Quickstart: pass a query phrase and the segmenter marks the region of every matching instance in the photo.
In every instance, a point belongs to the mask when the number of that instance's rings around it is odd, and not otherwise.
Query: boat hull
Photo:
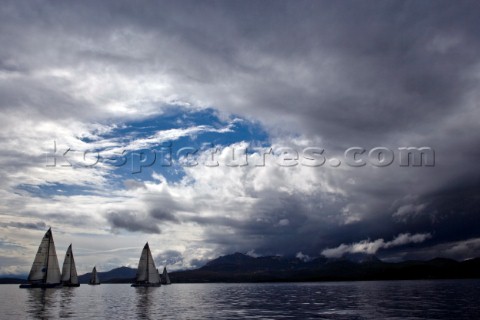
[[[63,287],[78,287],[81,285],[79,284],[63,284]]]
[[[162,285],[159,283],[134,283],[130,286],[133,287],[159,287]]]
[[[44,289],[49,288],[59,288],[64,286],[61,284],[22,284],[18,287],[21,288],[27,289],[34,288],[40,288]]]

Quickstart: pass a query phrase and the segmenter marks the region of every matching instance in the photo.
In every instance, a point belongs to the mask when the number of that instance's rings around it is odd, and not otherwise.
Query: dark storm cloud
[[[299,1],[276,3],[247,1],[240,4],[226,4],[219,2],[207,7],[195,2],[184,2],[180,5],[167,2],[158,2],[148,7],[121,2],[60,4],[45,3],[40,12],[11,4],[4,7],[4,14],[12,11],[18,14],[5,17],[4,23],[19,24],[21,18],[30,18],[31,28],[37,27],[49,32],[48,38],[57,50],[56,37],[66,37],[59,26],[67,27],[73,38],[94,43],[106,40],[104,49],[97,46],[86,51],[75,46],[61,55],[46,54],[45,64],[104,64],[131,73],[171,69],[177,77],[197,80],[199,88],[222,82],[232,83],[234,92],[225,92],[225,96],[244,95],[246,103],[238,106],[228,105],[217,107],[255,116],[263,120],[275,112],[278,118],[287,117],[301,128],[302,133],[319,134],[333,140],[331,144],[364,142],[380,135],[402,133],[406,130],[424,130],[435,124],[434,119],[442,118],[456,110],[464,92],[471,89],[472,81],[467,72],[478,63],[478,32],[480,28],[475,13],[479,6],[468,2],[453,2],[440,1],[419,3],[410,1],[373,3]],[[108,40],[114,35],[121,37],[124,32],[152,34],[152,48],[140,48],[140,57],[134,59],[136,54],[115,52],[115,44]],[[5,54],[15,61],[13,53],[29,34],[13,38],[14,30],[3,35],[13,46]],[[172,46],[170,55],[162,50],[155,56],[155,48],[163,49],[163,46]],[[278,119],[269,119],[268,124],[274,125]],[[254,58],[260,58],[265,63],[259,64]],[[25,63],[35,64],[41,61],[32,60]],[[262,83],[251,83],[256,78]]]
[[[191,267],[194,268],[199,268],[205,266],[206,263],[209,262],[209,259],[192,259],[190,263]]]
[[[198,217],[190,219],[207,227],[207,241],[224,246],[228,252],[246,252],[253,249],[260,254],[281,254],[294,255],[300,251],[318,255],[319,249],[329,243],[339,241],[339,234],[329,239],[327,237],[333,226],[338,233],[336,217],[340,208],[339,206],[318,195],[307,197],[300,194],[294,195],[284,195],[276,199],[268,198],[263,199],[252,209],[253,213],[247,219],[237,220],[222,217],[208,218]]]
[[[88,2],[61,5],[45,3],[41,12],[7,4],[4,11],[18,11],[31,20],[31,26],[48,31],[48,40],[58,47],[55,36],[65,37],[59,26],[67,27],[73,38],[94,43],[105,41],[105,47],[81,50],[75,46],[58,57],[46,54],[44,64],[103,64],[129,73],[166,71],[186,82],[188,87],[193,82],[199,89],[214,95],[212,101],[219,100],[217,107],[263,119],[268,127],[284,121],[299,127],[294,130],[314,136],[321,134],[332,147],[377,141],[382,142],[395,134],[423,133],[434,128],[437,120],[455,113],[465,92],[472,89],[474,81],[467,72],[478,63],[478,32],[480,28],[475,12],[480,8],[470,2],[394,2],[370,3],[301,1],[276,3],[247,1],[240,4],[215,3],[209,7],[193,2],[184,2],[180,5],[167,2],[158,2],[150,6],[140,6],[121,1],[100,3]],[[152,48],[140,48],[140,55],[116,52],[115,43],[108,40],[114,35],[121,36],[128,32],[152,34]],[[5,31],[4,36],[13,48],[5,50],[13,60],[22,39],[32,35],[11,36]],[[231,83],[231,92],[212,91],[206,87],[224,82]],[[227,99],[234,95],[246,97],[244,104],[234,105]],[[20,21],[17,14],[3,20],[14,25]],[[54,97],[53,92],[42,89],[49,98]],[[166,45],[176,54],[164,51]],[[69,106],[65,101],[56,101],[60,105]],[[32,60],[25,63],[35,64],[41,61]],[[155,48],[161,49],[156,57]]]
[[[171,213],[163,210],[159,208],[158,208],[150,211],[150,215],[154,218],[159,220],[163,222],[178,222],[178,219]]]
[[[480,238],[478,152],[480,142],[478,98],[480,63],[480,4],[470,1],[383,1],[379,2],[327,1],[274,1],[211,2],[207,5],[196,1],[135,3],[124,1],[44,2],[34,5],[12,1],[1,6],[0,73],[11,77],[0,86],[0,108],[7,111],[20,110],[39,120],[51,118],[108,119],[114,116],[84,97],[70,94],[76,89],[68,79],[53,77],[40,81],[31,75],[46,69],[72,68],[74,75],[116,72],[128,79],[140,75],[165,77],[178,94],[187,101],[201,101],[224,112],[238,114],[261,122],[273,138],[284,139],[299,135],[310,141],[321,141],[327,152],[337,153],[351,146],[376,147],[432,146],[436,152],[435,168],[361,168],[331,173],[336,186],[344,192],[331,198],[319,195],[263,193],[249,218],[177,216],[176,211],[195,211],[166,194],[147,195],[144,202],[157,204],[162,209],[150,209],[148,217],[141,218],[130,212],[111,213],[107,217],[113,228],[159,234],[158,221],[195,223],[205,227],[207,241],[221,246],[225,252],[254,250],[263,253],[294,253],[298,251],[314,256],[325,248],[370,239],[392,239],[400,233],[432,233],[430,241],[418,245],[424,255],[436,254],[442,244]],[[472,255],[478,246],[470,245],[458,248],[456,258],[462,251]],[[140,188],[141,184],[125,183],[128,188]],[[429,252],[429,244],[438,249]]]
[[[124,211],[117,212],[112,212],[107,215],[107,218],[113,229],[123,229],[128,231],[137,232],[152,233],[157,234],[161,232],[158,226],[155,221],[148,217],[143,217],[139,214],[134,212]]]
[[[478,184],[474,186],[453,186],[445,190],[424,196],[424,202],[428,204],[424,210],[427,214],[407,217],[407,224],[416,229],[431,229],[440,240],[436,242],[451,242],[478,237],[478,230],[480,230],[480,217],[479,213],[480,197],[480,186]],[[471,177],[479,181],[480,176]]]
[[[38,220],[42,220],[42,222],[27,224],[32,226],[37,225],[40,230],[44,223],[47,227],[57,225],[55,224],[66,223],[78,226],[87,226],[94,222],[93,221],[92,217],[86,214],[76,214],[72,215],[68,214],[65,214],[65,210],[61,209],[55,212],[40,212],[29,209],[30,210],[26,210],[22,208],[22,212],[29,217]],[[56,232],[62,232],[61,230]]]
[[[29,223],[16,222],[12,222],[3,224],[1,224],[5,226],[23,229],[46,230],[47,228],[46,224],[43,222],[38,222],[34,223],[34,222]]]

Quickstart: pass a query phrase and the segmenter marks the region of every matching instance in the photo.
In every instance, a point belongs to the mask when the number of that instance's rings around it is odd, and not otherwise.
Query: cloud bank
[[[480,223],[479,174],[478,167],[480,70],[478,5],[470,1],[384,1],[380,4],[366,2],[310,1],[214,2],[207,6],[195,1],[170,2],[86,1],[73,3],[5,1],[0,9],[0,112],[0,226],[4,242],[19,246],[0,245],[0,273],[27,272],[44,228],[52,225],[60,254],[71,241],[81,258],[78,263],[80,271],[138,263],[138,252],[119,248],[141,248],[147,239],[159,261],[174,261],[175,268],[190,268],[216,256],[235,251],[315,257],[324,252],[375,252],[383,259],[432,258],[439,255],[463,259],[479,256]],[[261,149],[323,147],[326,161],[322,167],[282,167],[274,164],[275,155],[267,156],[273,164],[263,166],[182,167],[178,163],[145,167],[141,173],[131,174],[131,162],[121,167],[103,161],[91,168],[50,166],[53,140],[59,154],[67,149],[109,152],[128,152],[158,149],[165,143],[172,143],[174,149],[208,143],[222,147],[217,157],[227,163],[231,158],[227,148],[248,146],[252,160],[262,160]],[[339,158],[348,147],[362,147],[368,151],[379,146],[390,148],[428,146],[435,150],[435,167],[332,166],[330,160]]]
[[[416,234],[412,235],[408,233],[400,234],[390,241],[385,242],[384,239],[378,239],[374,241],[364,240],[357,243],[346,245],[347,244],[342,244],[335,248],[324,249],[321,254],[328,258],[338,258],[348,253],[360,253],[372,255],[377,253],[381,249],[386,249],[399,246],[405,245],[411,243],[420,243],[432,237],[429,233],[421,234]]]

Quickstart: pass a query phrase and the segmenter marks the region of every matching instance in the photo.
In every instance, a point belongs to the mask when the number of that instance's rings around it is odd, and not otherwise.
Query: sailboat
[[[130,286],[134,287],[156,287],[160,286],[160,276],[156,268],[149,246],[147,241],[142,251],[138,266],[137,271],[135,282]]]
[[[161,283],[167,285],[171,284],[171,282],[168,274],[167,271],[166,267],[164,267],[162,276],[161,281]]]
[[[61,276],[52,233],[51,228],[44,234],[34,260],[32,267],[27,279],[29,283],[20,285],[20,288],[46,288],[61,287]]]
[[[71,243],[67,250],[64,261],[62,269],[62,273],[61,280],[63,286],[72,287],[78,287],[80,286],[77,274],[74,257],[73,258],[72,245]]]
[[[92,271],[91,278],[89,281],[89,285],[100,285],[100,283],[96,268],[96,266],[95,266]]]

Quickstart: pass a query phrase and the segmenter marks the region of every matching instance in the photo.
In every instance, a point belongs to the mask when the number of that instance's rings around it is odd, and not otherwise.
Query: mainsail
[[[41,242],[37,252],[30,272],[28,278],[29,283],[43,284],[59,284],[61,278],[52,232],[50,228],[44,236]]]
[[[78,277],[77,275],[75,263],[72,250],[72,246],[71,243],[67,250],[64,261],[62,271],[62,275],[61,280],[63,285],[71,286],[75,286],[79,285]]]
[[[148,243],[146,243],[142,251],[138,266],[136,278],[135,283],[137,285],[143,285],[141,284],[150,285],[160,285],[160,277],[155,265]]]
[[[165,266],[163,271],[162,278],[162,284],[167,284],[165,285],[171,284],[171,282],[168,274],[167,271],[166,267]]]
[[[100,284],[99,278],[97,272],[96,267],[94,267],[92,271],[91,278],[89,282],[89,284],[93,285],[97,285]]]

